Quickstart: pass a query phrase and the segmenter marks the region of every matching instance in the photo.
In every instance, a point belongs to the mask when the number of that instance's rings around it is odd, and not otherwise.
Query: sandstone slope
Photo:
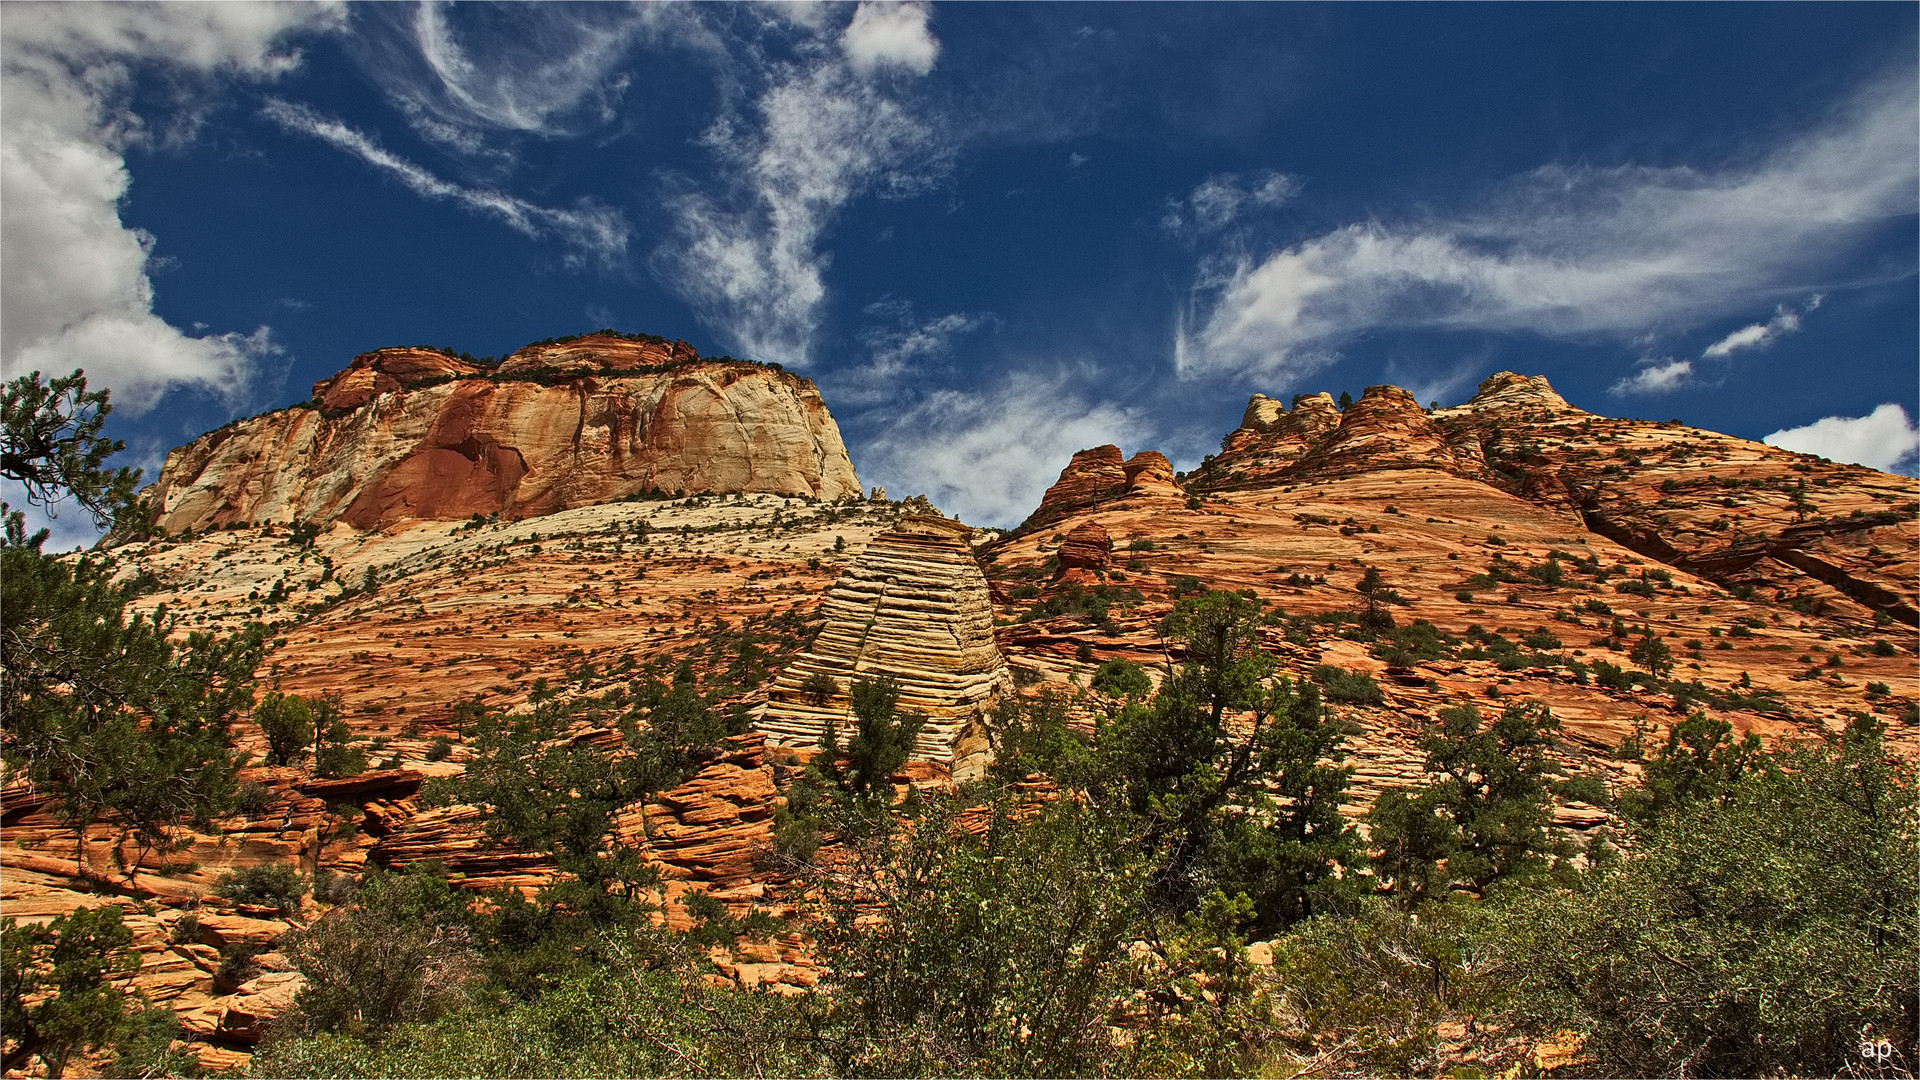
[[[1186,492],[1144,497],[1117,482],[1118,447],[1077,453],[1024,527],[983,553],[1001,617],[1000,643],[1021,685],[1084,689],[1099,662],[1124,656],[1157,668],[1180,654],[1156,629],[1180,593],[1218,587],[1257,596],[1273,617],[1267,643],[1288,674],[1305,679],[1326,664],[1369,674],[1382,689],[1381,705],[1334,704],[1351,725],[1358,814],[1381,788],[1419,779],[1418,735],[1439,709],[1470,701],[1492,710],[1517,697],[1544,701],[1563,719],[1570,761],[1609,777],[1632,771],[1610,753],[1637,723],[1669,724],[1700,707],[1769,738],[1803,737],[1865,711],[1892,722],[1895,742],[1916,750],[1913,618],[1920,533],[1913,481],[1674,424],[1605,418],[1570,406],[1541,378],[1499,373],[1466,405],[1427,412],[1399,387],[1374,387],[1342,414],[1326,394],[1300,398],[1292,410],[1258,395],[1218,456],[1181,481]],[[1459,639],[1439,658],[1409,661],[1346,635],[1327,619],[1359,610],[1358,582],[1372,567],[1403,602],[1388,608],[1401,627],[1421,618]],[[1600,685],[1601,662],[1631,671],[1631,646],[1648,635],[1669,646],[1684,694]],[[1587,828],[1606,819],[1595,807],[1562,807],[1562,825]],[[1103,536],[1112,549],[1104,568],[1094,556]],[[1471,633],[1501,639],[1484,647],[1463,640]]]

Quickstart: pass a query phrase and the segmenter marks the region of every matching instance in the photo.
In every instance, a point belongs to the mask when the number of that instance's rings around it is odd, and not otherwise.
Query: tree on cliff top
[[[76,832],[76,859],[85,874],[85,831],[102,820],[120,828],[115,858],[130,839],[139,849],[126,868],[131,877],[148,850],[168,850],[179,827],[205,824],[232,805],[239,756],[231,750],[228,723],[250,703],[265,631],[257,625],[225,639],[197,632],[176,643],[174,619],[164,610],[127,617],[125,588],[115,583],[111,560],[90,554],[65,559],[44,554],[45,530],[28,537],[23,514],[0,505],[5,521],[0,547],[0,760],[59,801],[60,811]],[[4,472],[27,487],[29,504],[51,505],[71,496],[99,520],[125,530],[139,527],[142,513],[131,492],[139,474],[103,464],[121,445],[98,435],[108,408],[105,391],[87,392],[81,373],[43,384],[37,372],[9,382],[4,396]]]

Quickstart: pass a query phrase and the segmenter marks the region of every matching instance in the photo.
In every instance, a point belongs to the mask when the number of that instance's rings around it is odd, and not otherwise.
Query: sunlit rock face
[[[800,748],[818,747],[827,723],[835,723],[843,741],[855,729],[850,692],[855,679],[890,675],[899,682],[901,707],[926,716],[914,753],[916,758],[959,765],[979,757],[978,722],[990,700],[1009,686],[1007,667],[994,641],[992,608],[987,585],[969,545],[970,529],[954,521],[911,514],[893,531],[876,536],[839,578],[820,609],[825,625],[811,647],[780,675],[758,726],[773,745]],[[812,689],[822,673],[835,683],[831,692]]]
[[[463,519],[475,514],[526,517],[609,501],[646,490],[797,495],[836,500],[862,492],[837,427],[813,383],[768,366],[728,360],[702,360],[686,344],[590,335],[564,343],[527,346],[492,369],[426,349],[386,349],[361,355],[348,369],[315,384],[311,402],[237,422],[170,453],[158,481],[149,489],[158,525],[170,533],[255,521],[345,523],[365,531],[410,519]]]

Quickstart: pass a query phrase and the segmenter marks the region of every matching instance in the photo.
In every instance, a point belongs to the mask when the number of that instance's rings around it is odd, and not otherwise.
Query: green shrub
[[[1153,686],[1151,679],[1140,665],[1124,658],[1117,658],[1103,663],[1095,673],[1091,683],[1092,689],[1112,696],[1128,698],[1143,697],[1152,692]]]
[[[1349,671],[1333,665],[1320,665],[1313,670],[1313,680],[1320,684],[1323,694],[1328,701],[1361,705],[1378,705],[1384,702],[1382,691],[1370,675],[1364,672]]]
[[[1858,1066],[1863,1029],[1891,1042],[1900,1061],[1912,1063],[1920,989],[1915,963],[1920,954],[1920,845],[1916,844],[1914,771],[1906,758],[1886,754],[1879,723],[1858,718],[1842,736],[1790,745],[1772,755],[1769,767],[1748,769],[1703,797],[1679,800],[1631,850],[1585,874],[1573,889],[1514,892],[1490,925],[1491,964],[1511,980],[1506,1013],[1524,1031],[1577,1031],[1596,1075],[1845,1075]]]
[[[300,898],[307,892],[308,885],[295,868],[285,864],[265,864],[223,874],[214,885],[216,895],[236,903],[275,907],[283,912],[294,911],[299,905]]]

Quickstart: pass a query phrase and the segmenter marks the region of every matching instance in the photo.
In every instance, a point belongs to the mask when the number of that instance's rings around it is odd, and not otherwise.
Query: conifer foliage
[[[5,521],[0,548],[0,759],[56,799],[75,834],[78,869],[85,874],[84,835],[98,821],[116,826],[120,841],[114,848],[130,876],[148,851],[169,849],[183,825],[204,825],[233,804],[238,756],[231,748],[229,725],[250,703],[265,632],[258,626],[224,638],[197,631],[176,642],[171,614],[130,615],[110,557],[92,554],[63,558],[43,553],[47,531],[27,535],[24,515],[0,504]],[[139,531],[145,518],[132,492],[139,473],[103,465],[121,446],[98,435],[108,408],[105,391],[87,392],[81,373],[43,384],[37,372],[11,381],[4,392],[4,473],[26,486],[29,504],[52,505],[68,498],[121,532]]]

